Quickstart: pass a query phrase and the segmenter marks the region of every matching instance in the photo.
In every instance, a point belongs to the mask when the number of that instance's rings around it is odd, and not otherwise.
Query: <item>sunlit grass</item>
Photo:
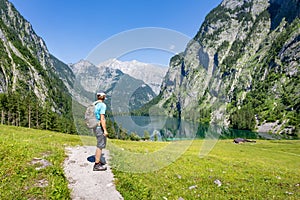
[[[117,188],[125,199],[177,199],[181,198],[186,199],[300,199],[300,140],[269,141],[257,139],[257,143],[233,144],[231,140],[219,140],[210,153],[203,158],[198,157],[204,140],[173,142],[138,142],[114,140],[109,140],[108,147],[111,151],[112,160],[108,163],[112,164]],[[0,199],[70,199],[70,191],[67,186],[68,184],[64,174],[62,165],[65,158],[65,146],[95,145],[95,137],[80,136],[16,127],[0,126]],[[121,171],[117,164],[126,161],[124,155],[134,156],[128,161],[129,165],[140,168],[148,165],[153,166],[154,170],[143,173],[127,172]],[[41,159],[48,161],[50,166],[37,170],[42,164],[32,162]],[[149,162],[145,162],[144,157],[154,154]],[[173,160],[167,157],[179,153],[177,158]],[[156,169],[154,165],[169,162]],[[181,152],[176,151],[176,145],[185,151]],[[134,159],[135,154],[139,156],[140,160]],[[127,155],[119,152],[129,152]]]
[[[81,141],[78,136],[59,133],[18,127],[0,126],[0,183],[0,199],[70,199],[70,192],[67,186],[68,184],[63,171],[62,164],[65,158],[65,146],[72,146],[81,144]],[[37,170],[36,168],[44,167],[42,161],[46,162],[49,166]]]
[[[203,158],[199,158],[199,152],[203,141],[197,139],[181,157],[174,162],[163,168],[153,172],[144,173],[124,172],[115,170],[116,181],[118,189],[126,199],[178,199],[181,197],[184,199],[300,199],[300,141],[269,141],[259,140],[257,143],[233,144],[231,140],[225,140],[219,141],[215,147],[208,155]],[[142,152],[146,150],[153,149],[157,150],[162,144],[153,142],[132,144],[132,142],[128,142],[129,151]],[[126,142],[123,142],[119,145],[126,149]],[[118,157],[113,157],[113,161],[118,163]],[[142,164],[137,162],[136,165]]]

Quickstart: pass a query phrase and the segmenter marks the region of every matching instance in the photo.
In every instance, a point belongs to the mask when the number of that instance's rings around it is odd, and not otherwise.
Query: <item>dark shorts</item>
[[[97,147],[101,149],[105,148],[106,146],[106,137],[104,136],[104,132],[102,128],[103,127],[96,127],[94,130],[97,140]]]

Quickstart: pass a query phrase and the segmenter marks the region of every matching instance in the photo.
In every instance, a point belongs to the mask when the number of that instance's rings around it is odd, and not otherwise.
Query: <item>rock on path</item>
[[[71,198],[74,200],[119,200],[123,199],[119,192],[115,189],[113,174],[109,165],[107,164],[106,165],[108,169],[105,171],[93,171],[94,157],[96,146],[78,146],[76,147],[71,147],[65,148],[68,156],[64,163],[64,171],[67,178],[69,182],[69,187],[71,190]],[[105,157],[106,163],[109,159],[109,151],[104,149],[102,153],[102,157]]]

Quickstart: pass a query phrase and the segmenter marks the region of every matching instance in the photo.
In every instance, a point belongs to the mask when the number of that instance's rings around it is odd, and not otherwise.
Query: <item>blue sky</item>
[[[220,0],[113,0],[109,1],[99,0],[10,0],[21,14],[31,23],[36,33],[43,38],[50,52],[65,63],[76,63],[81,59],[85,59],[90,53],[94,49],[100,44],[121,33],[134,29],[139,29],[145,27],[157,27],[174,31],[185,35],[191,38],[197,33],[206,15],[222,1]],[[136,59],[140,61],[157,63],[167,65],[171,52],[164,53],[160,51],[148,51],[146,53],[130,53],[121,57],[125,60]]]

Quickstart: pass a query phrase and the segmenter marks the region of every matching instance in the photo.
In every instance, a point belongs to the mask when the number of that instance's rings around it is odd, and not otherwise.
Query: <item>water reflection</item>
[[[144,132],[147,131],[150,133],[152,140],[155,134],[157,135],[159,140],[166,141],[174,140],[195,139],[207,139],[211,138],[216,139],[231,139],[239,137],[253,139],[262,138],[258,133],[250,131],[244,130],[236,130],[218,126],[218,125],[196,123],[175,118],[163,116],[114,116],[114,120],[125,129],[126,129],[128,134],[135,133],[142,137],[144,136]]]

